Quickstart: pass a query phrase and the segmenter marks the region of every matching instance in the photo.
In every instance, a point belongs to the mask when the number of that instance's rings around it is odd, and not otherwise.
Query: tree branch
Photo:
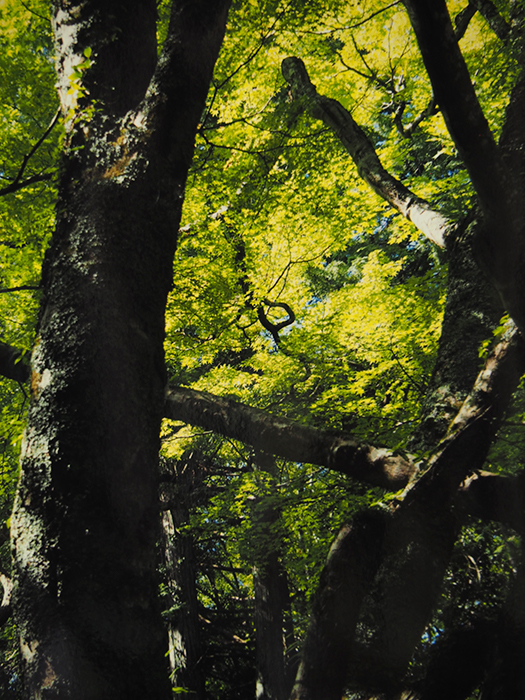
[[[8,293],[20,291],[35,291],[40,289],[40,286],[36,285],[19,285],[21,286],[9,287],[0,287],[0,293]]]
[[[311,82],[303,62],[300,58],[290,57],[283,60],[282,69],[284,78],[290,85],[294,98],[304,100],[311,115],[315,118],[321,120],[333,130],[357,166],[359,174],[372,188],[380,196],[416,226],[427,238],[440,247],[444,247],[446,236],[455,229],[455,223],[437,211],[427,202],[416,195],[384,169],[369,139],[347,110],[337,101],[318,94],[315,87]]]
[[[494,349],[477,378],[473,388],[451,425],[448,434],[440,444],[425,473],[407,494],[406,502],[427,501],[432,509],[438,511],[448,503],[469,474],[481,468],[503,418],[513,393],[525,371],[525,344],[513,321],[509,321],[502,339]]]
[[[22,181],[25,170],[29,161],[51,132],[58,120],[60,113],[60,109],[58,109],[46,130],[40,138],[23,158],[22,163],[17,174],[11,184],[5,187],[0,189],[0,196],[6,195],[17,191],[28,185],[51,179],[52,174],[36,174]]]
[[[52,179],[53,175],[50,173],[42,173],[30,177],[24,180],[14,182],[4,188],[0,188],[0,196],[4,196],[18,191],[30,185],[35,183],[48,181]]]
[[[183,162],[186,169],[191,164],[195,134],[202,112],[202,106],[206,99],[215,63],[224,35],[231,0],[196,0],[190,3],[178,0],[172,4],[168,34],[144,99],[137,109],[127,114],[130,121],[148,140],[148,133],[156,132],[161,141],[159,145],[173,161]],[[185,104],[185,109],[181,111],[180,104]]]
[[[434,607],[461,523],[452,506],[461,483],[467,475],[481,467],[512,395],[525,368],[525,345],[513,323],[509,327],[489,358],[479,375],[472,391],[452,424],[449,434],[441,443],[427,471],[408,488],[396,509],[385,537],[382,563],[371,598],[374,622],[367,634],[366,650],[358,674],[366,668],[387,686],[403,675]],[[484,506],[483,489],[472,489],[471,496],[479,496],[479,512],[495,514],[486,498]]]
[[[291,461],[315,464],[340,472],[359,480],[391,490],[403,488],[416,473],[417,467],[412,461],[385,449],[356,442],[349,434],[326,431],[289,420],[226,398],[188,388],[169,386],[166,398],[165,417],[195,425],[250,445],[255,448]],[[446,438],[442,440],[425,474],[407,491],[404,502],[429,500],[432,512],[438,512],[449,503],[468,474],[480,469],[520,377],[525,371],[525,344],[514,324],[510,322],[500,343],[495,347],[453,423]]]
[[[510,26],[498,11],[492,0],[469,0],[469,4],[479,11],[491,29],[502,42],[506,42],[510,34]]]
[[[403,0],[411,21],[434,93],[450,133],[467,168],[486,216],[492,220],[507,219],[507,175],[500,154],[478,100],[465,62],[458,45],[445,0]]]
[[[289,305],[283,302],[272,302],[267,299],[263,299],[261,305],[258,307],[257,312],[258,318],[262,326],[272,334],[274,340],[277,345],[280,344],[279,331],[295,322],[295,314]],[[288,315],[286,319],[277,323],[271,322],[264,311],[263,303],[264,304],[271,308],[282,308]]]
[[[410,137],[421,123],[429,117],[437,114],[439,110],[435,96],[433,93],[427,105],[413,120],[410,124],[403,125],[402,121],[402,117],[406,104],[405,102],[400,103],[394,115],[394,122],[399,133],[406,138]],[[464,35],[472,18],[476,12],[476,7],[471,2],[454,17],[454,34],[458,42]]]
[[[212,395],[206,392],[180,387],[169,387],[165,407],[165,417],[186,422],[243,442],[255,448],[288,460],[320,465],[373,485],[394,491],[404,487],[416,471],[416,464],[388,450],[356,442],[352,437],[343,433],[332,433],[269,414],[263,411],[229,399]]]

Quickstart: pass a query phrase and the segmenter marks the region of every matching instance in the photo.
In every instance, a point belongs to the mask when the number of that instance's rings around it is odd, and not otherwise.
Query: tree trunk
[[[163,54],[156,67],[156,0],[89,0],[78,6],[56,0],[54,25],[57,48],[58,83],[66,129],[65,150],[60,178],[56,230],[43,267],[43,297],[31,375],[32,399],[21,459],[21,475],[12,521],[16,581],[14,605],[22,652],[22,671],[26,697],[86,700],[169,699],[166,636],[158,605],[155,546],[158,538],[158,456],[165,381],[163,352],[165,303],[172,279],[172,264],[186,178],[196,128],[223,33],[229,2],[173,2],[173,18]]]
[[[292,700],[341,700],[353,652],[355,632],[363,599],[370,589],[381,560],[380,556],[388,517],[385,513],[377,511],[366,511],[355,517],[352,524],[344,527],[333,544],[321,577],[313,608],[300,666],[291,696]]]
[[[163,489],[163,498],[166,502],[167,509],[163,511],[162,520],[164,539],[164,563],[173,612],[169,615],[168,624],[169,657],[172,685],[176,687],[185,689],[185,697],[189,700],[205,700],[205,679],[201,671],[202,650],[196,584],[196,562],[193,535],[184,529],[189,525],[191,492],[201,480],[198,462],[190,457],[174,464],[176,478],[175,488],[169,483]]]
[[[270,551],[263,565],[254,568],[253,576],[254,584],[255,611],[256,651],[257,681],[256,694],[257,700],[284,700],[288,698],[291,686],[289,682],[290,675],[287,671],[284,626],[284,614],[288,593],[286,575],[280,562],[276,551]]]
[[[286,663],[287,658],[286,649],[284,614],[289,602],[286,574],[280,561],[279,552],[282,544],[273,527],[278,523],[280,513],[274,504],[265,502],[264,496],[255,501],[253,517],[260,529],[263,541],[266,545],[264,553],[257,552],[253,575],[255,607],[256,657],[257,680],[256,685],[256,700],[287,700],[291,688],[290,677]],[[259,451],[256,455],[256,468],[271,475],[275,475],[276,470],[275,458]]]

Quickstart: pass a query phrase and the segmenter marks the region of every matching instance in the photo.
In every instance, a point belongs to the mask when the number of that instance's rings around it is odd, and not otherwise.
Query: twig
[[[12,183],[4,188],[0,189],[0,196],[14,192],[30,184],[41,181],[47,180],[51,178],[51,174],[40,174],[32,176],[27,179],[22,181],[22,177],[29,161],[34,154],[51,132],[57,122],[60,115],[60,107],[55,114],[46,130],[40,138],[23,158],[20,168]]]
[[[21,286],[6,288],[0,288],[0,293],[5,293],[21,291],[32,290],[32,291],[41,289],[40,288],[40,286],[30,285],[21,285]]]

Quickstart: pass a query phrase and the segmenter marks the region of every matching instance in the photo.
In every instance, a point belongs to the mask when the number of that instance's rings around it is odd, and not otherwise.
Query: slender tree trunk
[[[175,608],[168,621],[169,660],[173,687],[185,688],[185,696],[190,700],[205,700],[205,679],[201,671],[202,649],[198,609],[196,582],[196,562],[193,535],[185,529],[189,524],[191,492],[197,488],[200,481],[199,464],[190,457],[173,465],[176,477],[175,488],[169,483],[163,490],[163,498],[169,507],[162,515],[162,522],[164,538],[164,560],[167,584],[170,591],[171,605]]]
[[[276,551],[270,551],[262,566],[254,568],[253,576],[254,582],[257,679],[256,696],[257,700],[286,700],[290,690],[286,665],[284,626],[283,612],[288,591],[285,575]]]
[[[263,540],[266,545],[264,553],[257,553],[253,574],[255,607],[256,655],[257,681],[256,686],[256,700],[286,700],[291,689],[290,678],[287,667],[287,662],[284,615],[289,603],[287,580],[286,575],[279,558],[281,543],[275,529],[281,514],[274,503],[268,503],[263,496],[254,503],[254,518],[261,531]],[[276,474],[275,458],[259,451],[256,455],[256,465],[259,470],[273,476]]]

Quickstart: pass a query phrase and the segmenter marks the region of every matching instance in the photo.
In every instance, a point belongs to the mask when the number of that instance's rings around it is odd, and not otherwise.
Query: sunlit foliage
[[[417,232],[366,186],[336,137],[292,102],[279,68],[286,56],[301,56],[318,91],[341,102],[365,129],[386,168],[452,218],[462,217],[472,199],[472,188],[438,111],[424,120],[409,138],[400,133],[399,120],[406,129],[429,104],[432,92],[401,3],[284,0],[239,0],[233,4],[226,38],[197,136],[194,160],[188,183],[166,321],[166,357],[170,381],[234,398],[313,425],[348,431],[358,438],[395,448],[403,445],[417,421],[435,357],[440,332],[447,270],[445,262]],[[288,575],[297,639],[305,634],[308,606],[330,543],[341,524],[358,510],[382,500],[382,494],[310,465],[280,463],[274,476],[258,471],[249,448],[167,421],[163,427],[163,456],[176,460],[189,450],[202,449],[214,465],[204,479],[208,496],[193,508],[189,524],[199,552],[198,585],[202,610],[240,640],[228,650],[245,664],[253,657],[253,624],[246,619],[253,607],[252,568],[274,540]],[[33,154],[32,149],[50,126],[57,107],[48,3],[41,0],[0,0],[0,191],[19,181],[34,179],[26,187],[0,197],[0,339],[29,351],[33,343],[42,260],[54,221],[55,183],[61,128],[56,125]],[[477,15],[460,41],[490,125],[498,134],[508,91],[517,71],[509,52]],[[445,584],[471,602],[478,599],[481,566],[488,570],[484,602],[489,599],[511,557],[496,534],[496,560],[480,554],[479,540],[489,538],[486,530],[466,532]],[[26,400],[25,390],[8,379],[0,383],[0,518],[9,521]],[[220,636],[212,636],[209,689],[217,697],[237,697],[226,683],[228,661],[219,658]],[[9,674],[0,683],[14,681],[12,629],[6,627],[0,645]],[[254,502],[275,508],[279,515],[268,534],[255,516]],[[274,336],[260,324],[259,309],[275,324],[289,316],[285,306],[291,308],[296,319]],[[159,2],[159,46],[165,38],[169,1]],[[521,441],[523,411],[516,409],[514,439]],[[0,546],[0,568],[9,571],[8,544]],[[508,468],[500,443],[493,460],[502,469]],[[445,607],[433,623],[437,631],[448,613]],[[461,2],[449,2],[452,15],[462,10]],[[463,584],[466,569],[474,583]]]

